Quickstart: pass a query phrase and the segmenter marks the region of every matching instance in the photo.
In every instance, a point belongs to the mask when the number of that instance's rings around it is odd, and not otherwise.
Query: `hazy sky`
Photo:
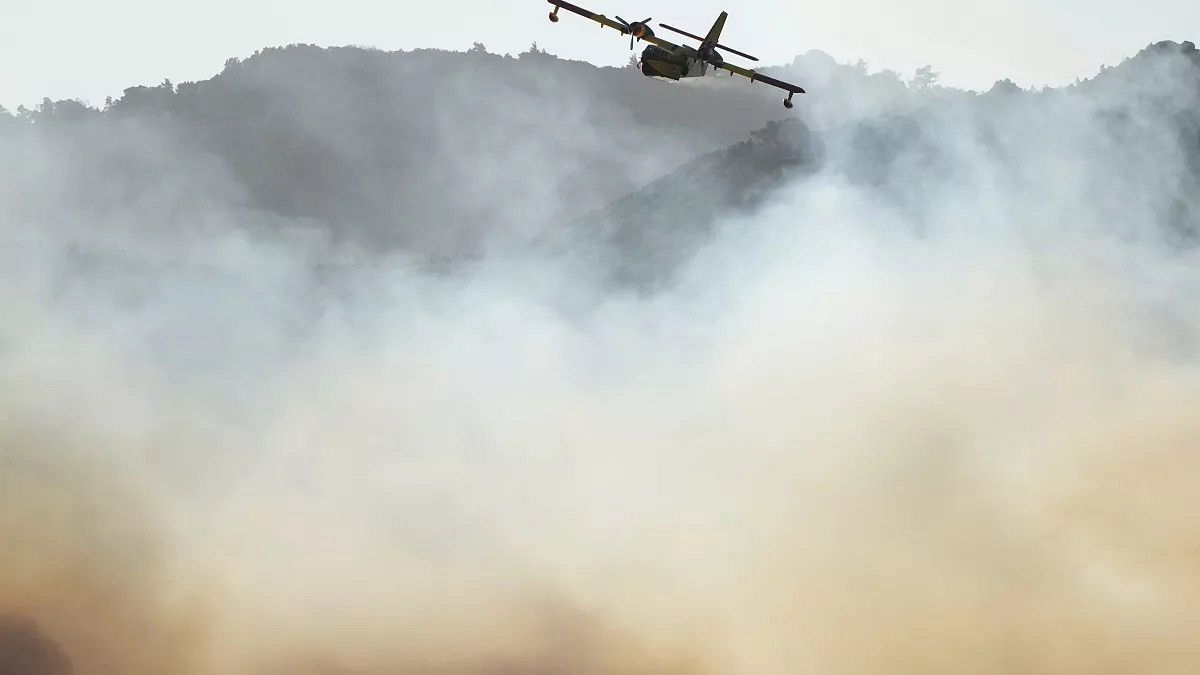
[[[462,0],[458,2],[266,0],[86,0],[63,0],[51,3],[5,1],[0,31],[0,103],[10,108],[50,98],[80,98],[95,104],[131,85],[206,79],[219,71],[227,57],[246,56],[263,47],[302,42],[324,45],[367,45],[389,50],[428,47],[463,49],[480,40],[492,51],[518,53],[534,41],[560,56],[606,64],[623,63],[629,55],[618,35],[572,16],[554,26],[545,19],[549,6],[544,0]],[[633,20],[650,17],[703,33],[721,8],[733,11],[724,36],[726,44],[757,55],[766,63],[780,63],[810,49],[823,49],[844,63],[864,58],[872,69],[892,68],[906,75],[927,62],[942,73],[943,83],[979,89],[1007,76],[1023,86],[1063,83],[1094,73],[1101,64],[1114,64],[1152,41],[1200,38],[1200,3],[1193,0],[1077,0],[982,2],[978,0],[840,0],[836,2],[798,2],[794,0],[699,0],[579,0],[588,9]]]

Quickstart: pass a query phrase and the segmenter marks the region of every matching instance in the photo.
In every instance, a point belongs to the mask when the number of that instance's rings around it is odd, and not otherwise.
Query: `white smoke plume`
[[[427,272],[401,253],[372,254],[313,235],[313,224],[243,208],[237,180],[216,162],[178,152],[156,128],[128,127],[125,138],[158,167],[125,189],[85,162],[52,157],[69,143],[22,136],[21,165],[7,168],[0,215],[0,545],[0,617],[0,643],[41,652],[42,671],[95,675],[670,674],[1193,673],[1200,658],[1200,511],[1193,507],[1200,474],[1200,267],[1196,255],[1197,70],[1194,53],[1167,49],[1076,89],[977,96],[933,92],[890,101],[888,115],[819,120],[838,92],[819,93],[811,114],[826,147],[820,170],[788,182],[755,211],[729,218],[663,291],[643,296],[599,285],[563,259],[509,249],[449,274]],[[106,187],[80,204],[63,165]]]

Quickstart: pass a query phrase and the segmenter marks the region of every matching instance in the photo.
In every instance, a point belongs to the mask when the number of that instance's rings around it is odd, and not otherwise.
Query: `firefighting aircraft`
[[[648,24],[653,18],[648,18],[642,21],[628,22],[616,15],[613,21],[602,14],[597,14],[563,0],[546,0],[555,7],[549,15],[550,22],[558,22],[558,10],[563,9],[597,22],[603,27],[609,27],[630,36],[630,49],[633,49],[635,39],[649,43],[642,53],[640,61],[641,70],[644,75],[678,80],[685,77],[698,77],[706,74],[709,66],[749,78],[752,82],[760,81],[787,91],[788,95],[783,104],[788,109],[793,108],[792,95],[806,92],[803,88],[748,69],[726,63],[717,49],[721,49],[754,61],[759,59],[718,43],[728,13],[722,11],[706,36],[701,37],[660,22],[660,27],[702,42],[698,48],[674,44],[656,36]]]

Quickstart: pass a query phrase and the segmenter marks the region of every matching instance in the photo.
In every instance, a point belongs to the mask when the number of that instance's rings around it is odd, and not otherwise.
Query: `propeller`
[[[752,61],[759,61],[756,57],[750,55],[718,43],[711,45],[711,49],[719,48],[729,52],[748,59]],[[660,26],[666,29],[697,40],[704,44],[705,38],[699,36],[660,22]]]
[[[630,49],[633,49],[635,38],[639,39],[647,35],[654,35],[648,24],[652,21],[652,17],[648,17],[642,21],[638,22],[629,23],[619,16],[614,17],[624,26],[631,36],[630,45]]]

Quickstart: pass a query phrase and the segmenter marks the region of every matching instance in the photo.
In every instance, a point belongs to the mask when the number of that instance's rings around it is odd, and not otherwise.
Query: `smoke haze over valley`
[[[809,89],[789,113],[774,89],[725,76],[674,84],[548,55],[288,46],[233,60],[209,81],[132,88],[101,109],[61,100],[0,116],[0,675],[536,675],[1190,673],[1200,664],[1200,317],[1200,54],[1192,43],[1161,42],[1072,86],[1025,91],[1004,80],[982,94],[940,86],[931,71],[904,78],[808,52],[767,71]]]

